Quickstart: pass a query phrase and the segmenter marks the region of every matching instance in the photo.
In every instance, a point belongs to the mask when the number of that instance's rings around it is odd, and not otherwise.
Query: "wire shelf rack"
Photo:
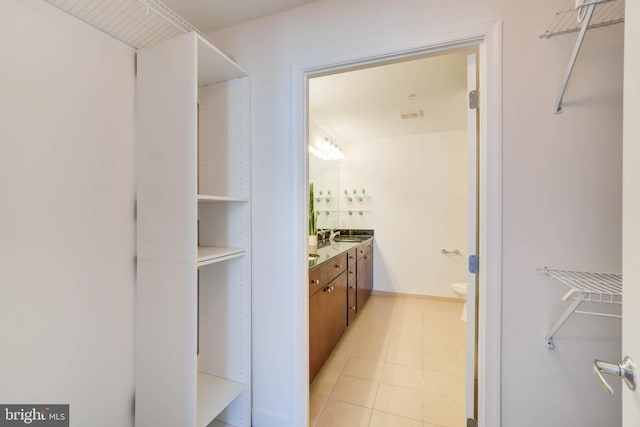
[[[557,320],[545,337],[548,347],[552,349],[556,347],[553,338],[556,333],[573,313],[602,317],[615,318],[621,318],[620,314],[577,310],[583,302],[619,305],[623,303],[622,274],[600,273],[545,268],[541,270],[547,277],[554,279],[567,286],[569,290],[561,300],[566,301],[571,301],[564,312]]]
[[[562,300],[566,300],[576,296],[584,301],[592,302],[616,304],[622,304],[622,274],[596,273],[578,271],[549,269],[546,266],[543,270],[547,276],[557,280],[569,287],[570,291]]]
[[[158,0],[45,0],[47,2],[120,41],[136,49],[142,48],[187,32],[195,32],[222,51],[206,34],[199,30],[171,9]],[[228,57],[233,58],[228,53],[224,52]]]
[[[552,21],[544,33],[538,37],[547,39],[556,36],[580,31],[582,23],[583,11],[590,5],[597,5],[587,29],[602,27],[622,23],[624,22],[625,6],[625,0],[602,0],[586,1],[582,4],[573,0],[568,0],[562,10],[556,12]]]

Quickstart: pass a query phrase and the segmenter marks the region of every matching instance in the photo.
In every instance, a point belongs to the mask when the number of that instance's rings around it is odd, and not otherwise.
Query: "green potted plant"
[[[312,247],[317,247],[317,213],[315,210],[314,186],[312,182],[309,185],[309,204],[308,237],[308,245]]]

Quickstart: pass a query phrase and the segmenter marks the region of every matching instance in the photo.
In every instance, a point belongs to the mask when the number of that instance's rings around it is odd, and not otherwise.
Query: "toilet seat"
[[[467,282],[461,282],[459,283],[453,283],[451,286],[452,291],[458,295],[458,297],[464,301],[462,312],[460,318],[466,322],[467,318]]]
[[[465,295],[467,294],[467,283],[453,283],[451,286],[455,293],[456,292]]]

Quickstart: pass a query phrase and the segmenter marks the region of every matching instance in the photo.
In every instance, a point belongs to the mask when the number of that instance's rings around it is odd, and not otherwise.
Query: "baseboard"
[[[460,298],[454,297],[436,296],[415,294],[401,293],[386,291],[372,290],[371,295],[374,296],[381,296],[406,297],[423,299],[435,301],[450,302],[455,302],[464,303]]]

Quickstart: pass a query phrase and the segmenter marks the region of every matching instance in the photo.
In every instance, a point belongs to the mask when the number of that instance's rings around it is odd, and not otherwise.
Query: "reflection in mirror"
[[[328,141],[332,141],[331,136],[323,130],[312,120],[310,120],[309,139],[310,150],[309,157],[309,182],[314,183],[315,203],[315,208],[318,213],[318,220],[317,218],[318,229],[334,229],[339,227],[339,201],[340,197],[339,188],[339,168],[340,162],[337,160],[329,160],[321,158],[314,154],[313,148],[318,147]]]

